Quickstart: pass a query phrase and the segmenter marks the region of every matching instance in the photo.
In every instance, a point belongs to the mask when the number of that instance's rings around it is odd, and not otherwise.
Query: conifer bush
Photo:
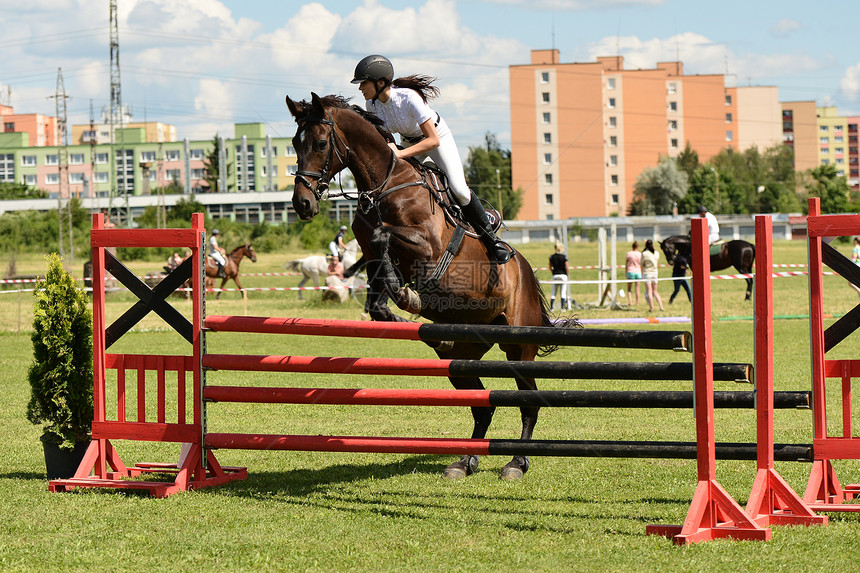
[[[89,439],[93,414],[93,377],[92,316],[87,295],[62,266],[62,260],[55,252],[46,257],[48,268],[46,279],[37,283],[35,294],[33,332],[31,336],[33,347],[33,361],[27,373],[32,392],[27,408],[27,419],[34,424],[44,423],[42,440],[54,442],[64,449],[73,449],[75,443]]]

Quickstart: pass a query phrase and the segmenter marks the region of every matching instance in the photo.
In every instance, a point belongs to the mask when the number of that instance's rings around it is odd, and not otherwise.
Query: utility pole
[[[127,169],[133,169],[133,161],[127,162],[123,138],[123,116],[121,92],[121,81],[119,57],[119,47],[117,5],[116,0],[110,0],[110,125],[111,147],[111,164],[112,172],[108,206],[109,211],[114,208],[113,202],[115,197],[120,196],[123,200],[123,206],[116,209],[118,222],[128,227],[131,227],[130,214],[128,204],[128,191],[126,187],[126,181]],[[116,138],[119,133],[118,150]],[[121,156],[118,161],[117,157],[118,152]]]
[[[69,96],[65,92],[62,70],[58,68],[56,91],[54,97],[56,104],[57,130],[58,139],[57,143],[58,159],[58,245],[60,256],[64,256],[63,239],[63,219],[64,215],[62,207],[63,196],[66,195],[67,201],[68,233],[70,261],[74,262],[74,253],[72,215],[72,200],[69,184],[67,113],[66,100]]]

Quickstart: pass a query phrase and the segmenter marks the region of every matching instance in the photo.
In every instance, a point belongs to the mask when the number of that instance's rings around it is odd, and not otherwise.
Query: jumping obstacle
[[[217,387],[205,384],[205,370],[216,369],[392,374],[392,367],[424,375],[511,375],[511,367],[499,362],[480,367],[476,361],[387,362],[394,359],[302,357],[256,357],[204,354],[204,331],[222,330],[302,333],[423,340],[475,340],[488,343],[522,340],[618,347],[690,349],[689,333],[602,334],[598,331],[566,331],[567,340],[560,340],[557,329],[504,329],[455,325],[403,325],[396,323],[332,322],[297,319],[266,319],[211,316],[203,322],[202,266],[203,216],[195,215],[192,230],[129,231],[103,230],[100,216],[95,217],[92,238],[96,284],[102,284],[107,269],[142,300],[110,326],[105,325],[103,292],[94,298],[96,412],[93,427],[94,442],[74,478],[49,482],[52,492],[79,487],[140,488],[157,497],[188,489],[212,486],[248,476],[245,468],[221,467],[211,450],[223,448],[412,453],[542,455],[619,457],[696,458],[700,483],[685,526],[650,526],[647,532],[673,536],[677,544],[721,537],[768,539],[771,532],[748,517],[715,480],[715,459],[758,459],[762,444],[715,444],[713,424],[713,408],[752,403],[751,393],[713,393],[713,381],[721,369],[713,364],[710,342],[710,294],[707,264],[694,268],[694,362],[675,378],[695,381],[695,393],[571,392],[520,392],[440,390],[431,392],[397,391]],[[322,404],[380,404],[629,407],[659,404],[663,398],[676,407],[695,407],[697,442],[630,442],[539,440],[474,440],[332,436],[306,436],[206,433],[206,405],[213,401]],[[192,356],[152,356],[106,353],[106,348],[151,310],[158,313],[193,345]],[[163,246],[192,249],[192,256],[174,279],[172,273],[153,289],[135,283],[121,264],[103,250],[107,246]],[[141,464],[124,466],[110,440],[144,440],[190,444],[189,451],[177,464]],[[190,276],[194,279],[192,325],[165,302],[169,287],[184,282]],[[516,365],[535,369],[533,375],[564,377],[587,375],[586,370],[562,370],[570,364],[541,362]],[[117,369],[116,419],[106,419],[105,369]],[[810,459],[809,446],[771,444],[771,459]],[[137,376],[137,421],[126,420],[126,373]],[[177,421],[167,421],[167,373],[177,375]],[[146,373],[157,374],[156,420],[147,420]],[[808,394],[780,395],[767,403],[771,413],[776,404],[792,407],[808,405]],[[175,482],[130,481],[126,478],[154,472],[175,472]],[[595,363],[592,378],[616,379],[617,363]],[[701,220],[694,220],[694,244],[706,251],[706,228]],[[662,363],[644,369],[663,381],[672,368]],[[191,393],[191,423],[183,406]],[[749,378],[749,365],[741,365],[743,377]],[[189,372],[193,381],[190,391],[185,380]],[[738,380],[735,371],[725,379]]]
[[[820,198],[809,198],[808,233],[811,355],[813,403],[814,459],[803,500],[813,509],[819,511],[860,511],[860,505],[844,503],[860,496],[860,484],[841,485],[831,461],[841,459],[860,459],[860,437],[853,435],[852,402],[852,378],[860,376],[860,360],[838,360],[826,358],[825,354],[841,342],[860,326],[860,307],[855,307],[826,329],[824,327],[825,314],[823,310],[823,264],[854,284],[860,286],[860,268],[821,239],[826,238],[860,235],[860,215],[821,215]],[[827,379],[841,379],[841,403],[842,431],[840,436],[829,436],[827,420]]]

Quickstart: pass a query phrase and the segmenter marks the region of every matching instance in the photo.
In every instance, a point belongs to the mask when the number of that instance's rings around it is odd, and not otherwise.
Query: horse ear
[[[297,118],[299,113],[298,107],[294,101],[287,95],[285,98],[286,104],[291,114],[295,118]]]
[[[325,111],[323,103],[320,97],[316,93],[312,92],[311,94],[312,98],[312,111],[313,115],[321,118],[325,118]]]

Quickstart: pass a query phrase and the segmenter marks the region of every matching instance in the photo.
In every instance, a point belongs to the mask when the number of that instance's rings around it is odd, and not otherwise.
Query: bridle
[[[324,201],[332,175],[330,171],[335,155],[342,165],[346,166],[350,158],[351,150],[337,133],[333,119],[329,113],[327,118],[307,118],[300,123],[299,135],[306,126],[314,124],[331,126],[328,139],[329,149],[325,162],[321,171],[298,170],[295,179],[296,185],[302,184],[309,189],[317,201]],[[315,188],[306,177],[316,178],[317,182]],[[337,145],[338,141],[345,151],[341,152]]]

